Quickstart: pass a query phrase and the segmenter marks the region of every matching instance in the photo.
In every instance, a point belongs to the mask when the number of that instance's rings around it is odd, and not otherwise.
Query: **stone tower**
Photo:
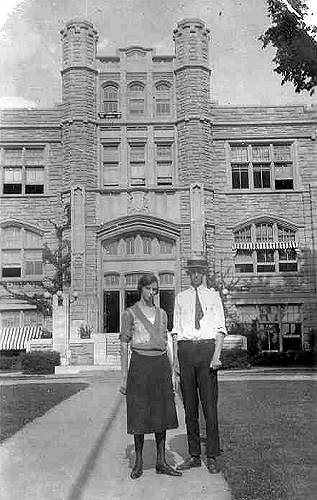
[[[73,307],[73,318],[84,306],[83,301],[88,297],[95,294],[95,290],[90,288],[95,280],[87,280],[87,267],[91,268],[90,261],[95,265],[96,257],[87,255],[87,248],[93,248],[94,242],[93,237],[87,229],[87,222],[95,223],[94,212],[96,193],[87,190],[96,189],[98,180],[97,109],[97,72],[96,65],[97,33],[91,23],[85,20],[69,21],[61,32],[63,52],[62,83],[62,101],[63,109],[62,132],[63,158],[63,191],[64,203],[70,203],[71,209],[71,230],[70,234],[72,258],[71,264],[72,290],[78,292],[79,299]]]
[[[178,177],[183,188],[182,195],[182,221],[185,225],[190,219],[190,234],[184,230],[182,240],[182,256],[204,255],[206,251],[206,204],[210,208],[212,200],[211,143],[211,125],[209,116],[210,102],[209,31],[204,22],[198,19],[186,19],[178,23],[174,33],[175,51],[176,55],[175,68],[177,116],[178,170]]]

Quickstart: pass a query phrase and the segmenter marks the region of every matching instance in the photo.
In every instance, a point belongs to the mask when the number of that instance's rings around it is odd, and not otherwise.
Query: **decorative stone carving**
[[[142,191],[134,191],[136,192],[127,193],[128,201],[128,205],[127,210],[128,214],[141,213],[149,213],[149,198],[148,194]]]
[[[195,183],[190,185],[190,195],[191,217],[191,251],[194,253],[203,253],[204,251],[205,232],[204,209],[204,192],[202,184]]]

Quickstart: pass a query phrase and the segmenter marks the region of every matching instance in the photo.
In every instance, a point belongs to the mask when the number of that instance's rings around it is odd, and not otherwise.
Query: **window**
[[[118,287],[119,285],[119,278],[120,278],[118,274],[106,274],[104,277],[104,285],[109,288],[114,287]]]
[[[173,250],[173,242],[169,240],[165,240],[161,239],[163,240],[159,240],[160,248],[160,253],[163,254],[172,254]]]
[[[115,186],[119,185],[119,145],[115,143],[116,144],[103,144],[103,186],[115,185]]]
[[[132,235],[131,237],[126,238],[126,253],[129,255],[133,255],[135,252],[135,239]]]
[[[151,253],[152,239],[149,237],[145,236],[142,238],[143,250],[143,254],[150,255]]]
[[[295,240],[295,231],[291,229],[272,222],[261,222],[263,223],[252,224],[239,229],[234,232],[234,241],[233,248],[236,252],[235,257],[235,269],[237,273],[256,273],[297,272],[297,254],[296,252],[297,244]]]
[[[169,84],[165,83],[161,82],[163,83],[158,83],[156,86],[156,115],[160,117],[169,116],[171,112],[171,88]]]
[[[41,237],[37,234],[19,227],[13,226],[11,227],[1,228],[0,242],[1,240],[1,277],[8,279],[17,278],[22,279],[41,279],[42,275],[42,248]]]
[[[129,111],[130,115],[136,116],[143,116],[144,114],[144,85],[140,83],[135,82],[130,84],[128,89],[129,107]]]
[[[156,144],[156,156],[157,178],[157,185],[172,185],[172,167],[173,163],[172,158],[172,144],[167,144],[161,143],[163,144]]]
[[[130,144],[130,165],[131,185],[145,185],[145,144],[140,144]]]
[[[117,86],[113,85],[107,85],[103,87],[103,107],[104,113],[118,113],[118,90]]]
[[[16,148],[4,148],[3,153],[3,158],[2,162],[3,166],[3,194],[12,195],[16,195],[25,194],[29,195],[36,194],[44,194],[44,148],[18,147]]]
[[[232,189],[270,189],[279,190],[294,189],[293,174],[292,148],[291,144],[263,144],[235,145],[230,146],[231,175]]]
[[[277,351],[298,350],[302,349],[302,308],[301,304],[260,304],[256,305],[238,305],[237,310],[238,314],[246,328],[255,324],[260,344],[262,349],[268,351]]]

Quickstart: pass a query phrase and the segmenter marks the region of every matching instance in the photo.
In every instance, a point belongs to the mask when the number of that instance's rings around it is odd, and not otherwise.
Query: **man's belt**
[[[183,339],[178,341],[178,343],[185,342],[196,343],[194,344],[202,343],[206,343],[215,342],[215,340],[214,338],[210,339],[197,339],[193,338],[195,339]]]

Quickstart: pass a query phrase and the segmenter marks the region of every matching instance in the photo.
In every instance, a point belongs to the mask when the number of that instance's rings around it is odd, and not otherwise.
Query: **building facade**
[[[317,109],[300,106],[268,107],[218,106],[211,101],[212,75],[209,66],[209,30],[200,19],[185,19],[174,30],[175,55],[157,55],[153,49],[136,46],[120,49],[112,56],[97,56],[97,34],[92,24],[86,21],[70,21],[61,32],[63,55],[61,74],[63,103],[51,109],[25,110],[6,110],[1,113],[1,178],[0,215],[1,249],[1,282],[27,281],[30,287],[52,271],[43,257],[43,247],[56,248],[54,224],[63,224],[66,212],[70,213],[70,226],[65,226],[64,235],[71,243],[71,291],[79,296],[71,309],[71,324],[87,323],[97,333],[105,335],[105,350],[118,335],[122,310],[135,301],[137,280],[141,273],[151,271],[159,276],[160,290],[158,302],[167,311],[171,327],[174,295],[187,285],[186,260],[194,255],[207,255],[211,281],[222,293],[232,322],[242,323],[247,327],[256,322],[261,332],[263,350],[309,349],[309,334],[317,323],[316,293],[317,197]],[[0,327],[34,324],[42,321],[31,304],[15,297],[1,289]]]

